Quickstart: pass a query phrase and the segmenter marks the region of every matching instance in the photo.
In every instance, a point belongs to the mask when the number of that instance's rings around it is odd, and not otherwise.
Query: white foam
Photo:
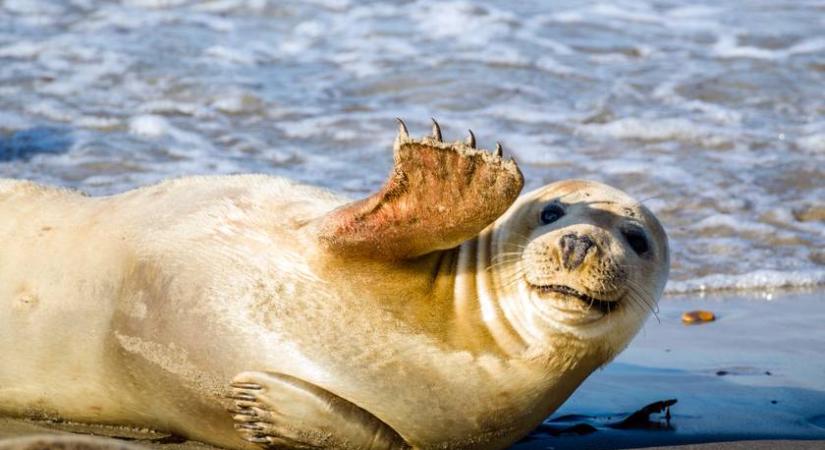
[[[807,39],[795,44],[786,50],[786,55],[795,55],[820,52],[825,49],[825,36],[812,39]]]
[[[129,123],[129,131],[134,134],[149,137],[159,137],[168,133],[171,127],[168,121],[163,117],[155,115],[139,115],[131,119]]]
[[[653,119],[625,118],[602,124],[588,124],[577,127],[577,132],[593,135],[622,139],[630,139],[648,141],[680,140],[703,143],[710,146],[719,145],[727,141],[726,137],[719,135],[714,131],[686,119],[678,118]]]
[[[809,152],[814,153],[825,153],[825,133],[818,133],[800,137],[795,141],[797,146]]]
[[[721,57],[732,58],[744,57],[746,58],[769,59],[781,58],[782,52],[749,46],[742,46],[738,44],[738,40],[736,36],[727,34],[719,37],[713,48],[715,54]]]
[[[8,10],[17,14],[36,15],[58,15],[64,13],[65,11],[64,7],[58,2],[45,0],[5,0],[3,3],[3,7]]]
[[[362,78],[376,75],[381,72],[380,68],[376,65],[375,61],[364,57],[360,52],[341,52],[329,57],[330,60],[340,65],[342,69],[359,78]]]
[[[698,230],[704,230],[716,228],[726,228],[737,231],[742,232],[758,233],[769,234],[776,233],[776,229],[772,226],[765,224],[744,220],[740,217],[736,217],[728,214],[714,214],[703,219],[691,225],[691,228]]]
[[[649,9],[646,4],[642,2],[625,4],[620,7],[612,3],[598,3],[590,8],[589,12],[624,21],[631,22],[649,23],[656,24],[662,21],[661,15]]]
[[[30,104],[25,106],[26,112],[33,115],[38,116],[54,121],[67,123],[72,121],[76,114],[68,107],[64,104],[55,100],[44,99],[39,102]]]
[[[42,43],[24,40],[17,41],[18,42],[0,47],[0,57],[11,58],[32,58],[38,55],[43,50],[44,46]]]
[[[211,106],[220,111],[230,114],[252,113],[259,110],[263,107],[263,102],[256,96],[248,92],[237,90],[233,90],[223,93],[211,103]]]
[[[535,66],[545,71],[556,74],[563,75],[573,75],[577,73],[575,69],[559,62],[558,60],[547,55],[543,55],[535,61]]]
[[[579,11],[570,10],[572,11],[566,11],[555,13],[551,16],[552,20],[563,23],[570,23],[581,22],[586,21],[586,15]]]
[[[145,113],[165,115],[172,114],[178,114],[187,115],[204,118],[214,114],[209,109],[196,103],[176,101],[165,99],[147,101],[139,107],[139,111]]]
[[[770,289],[794,287],[813,287],[825,285],[825,270],[816,269],[787,271],[775,270],[758,270],[737,274],[715,274],[688,280],[669,282],[666,289],[667,293],[683,293],[722,290],[739,290]]]
[[[217,45],[207,48],[204,54],[218,60],[219,62],[227,64],[232,64],[253,65],[259,62],[256,56],[253,52],[236,48],[231,48],[221,45]]]
[[[283,54],[299,56],[309,51],[324,36],[326,29],[325,24],[316,20],[302,21],[294,27],[289,35],[287,35],[277,43],[278,51]]]
[[[73,122],[75,126],[83,128],[91,128],[101,130],[110,130],[119,127],[121,123],[120,119],[112,117],[94,116],[82,116],[74,119]]]
[[[825,49],[825,38],[817,38],[804,40],[793,45],[791,47],[779,49],[769,49],[743,45],[739,45],[737,36],[730,34],[720,36],[713,48],[716,55],[725,58],[748,58],[772,60],[783,59],[796,55],[819,52]]]
[[[467,1],[429,1],[410,9],[412,15],[422,32],[434,39],[450,39],[460,44],[481,47],[495,42],[496,38],[508,34],[510,30],[505,21],[514,17],[511,14]]]
[[[176,7],[184,5],[190,2],[190,0],[124,0],[124,4],[131,6],[146,8],[160,9],[164,9]]]
[[[644,160],[636,160],[624,159],[626,160],[615,161],[605,165],[601,170],[603,173],[615,175],[644,174],[659,179],[672,181],[677,180],[687,180],[691,179],[691,174],[682,168],[672,164],[666,163],[658,164],[653,172],[650,167],[650,161]]]

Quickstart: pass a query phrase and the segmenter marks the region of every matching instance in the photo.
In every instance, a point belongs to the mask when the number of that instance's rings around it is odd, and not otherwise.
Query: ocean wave
[[[0,28],[0,139],[8,156],[12,136],[43,127],[67,131],[72,145],[44,139],[0,163],[0,177],[17,177],[80,188],[95,194],[110,194],[170,177],[207,173],[267,172],[359,196],[379,187],[391,163],[396,116],[406,119],[414,135],[428,132],[430,116],[440,120],[447,139],[461,139],[471,127],[483,147],[491,148],[498,139],[522,167],[529,190],[563,178],[588,178],[617,186],[644,202],[661,219],[672,241],[672,292],[820,285],[825,264],[824,166],[825,126],[821,120],[822,58],[825,48],[820,11],[808,1],[782,0],[775,6],[711,2],[589,1],[563,3],[448,0],[416,0],[398,3],[360,3],[349,0],[315,0],[306,2],[143,0],[113,2],[13,0],[0,3],[0,22],[16,25]]]
[[[770,270],[757,270],[738,274],[715,274],[687,280],[669,282],[666,288],[666,293],[671,294],[732,290],[758,290],[788,288],[818,287],[825,286],[825,270],[810,270],[792,271]]]

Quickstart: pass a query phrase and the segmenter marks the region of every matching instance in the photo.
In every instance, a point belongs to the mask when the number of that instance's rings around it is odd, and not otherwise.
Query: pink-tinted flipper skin
[[[494,153],[475,149],[475,137],[471,134],[466,142],[442,143],[440,127],[434,122],[433,135],[420,139],[410,139],[404,123],[400,121],[400,131],[394,146],[394,167],[388,180],[381,190],[367,198],[347,204],[324,217],[320,224],[319,238],[324,248],[331,252],[349,257],[359,257],[386,260],[403,260],[454,247],[477,234],[505,212],[518,196],[523,186],[523,177],[516,163],[503,158],[500,145]]]

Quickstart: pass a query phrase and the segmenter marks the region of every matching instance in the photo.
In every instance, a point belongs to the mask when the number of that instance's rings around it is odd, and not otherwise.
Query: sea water
[[[825,285],[825,11],[821,2],[800,0],[713,2],[708,0],[558,1],[434,1],[363,2],[351,0],[275,1],[249,0],[126,0],[119,2],[84,0],[6,0],[0,3],[0,176],[27,178],[106,195],[181,175],[265,172],[317,184],[358,197],[379,187],[390,167],[396,117],[404,118],[415,135],[425,134],[431,115],[441,122],[447,139],[460,139],[472,127],[482,147],[491,148],[498,139],[524,170],[528,190],[556,180],[574,177],[603,181],[629,192],[658,214],[670,236],[672,249],[671,293],[727,289]]]

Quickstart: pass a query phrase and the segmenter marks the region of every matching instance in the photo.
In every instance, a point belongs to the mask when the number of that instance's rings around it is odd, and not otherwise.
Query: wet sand
[[[652,317],[626,351],[602,370],[595,372],[545,424],[548,428],[538,430],[513,449],[615,449],[729,441],[766,440],[790,440],[789,444],[775,441],[768,448],[825,448],[825,292],[820,290],[777,294],[720,294],[709,296],[666,297],[660,304],[659,321]],[[679,400],[672,408],[669,426],[661,415],[652,415],[648,429],[614,429],[606,426],[651,402],[674,398]],[[698,325],[682,325],[680,317],[683,312],[698,309],[713,311],[718,319],[714,322]],[[578,424],[587,424],[597,431],[581,436],[571,433],[553,437],[549,432]],[[792,440],[822,441],[803,445]]]
[[[741,441],[718,443],[692,444],[664,447],[648,447],[648,450],[781,450],[785,449],[792,450],[820,450],[825,448],[825,442],[821,441],[783,440],[764,440],[762,441]]]
[[[825,305],[825,290],[776,294],[725,294],[709,296],[667,297],[661,302],[658,321],[652,318],[626,351],[605,368],[593,374],[560,409],[538,431],[514,446],[514,450],[563,449],[620,449],[710,443],[715,444],[672,447],[685,450],[765,448],[800,449],[825,448]],[[121,438],[154,449],[214,449],[209,446],[163,434],[112,427],[101,427],[0,418],[0,439],[32,434],[74,432]],[[679,400],[672,408],[669,424],[661,414],[653,414],[642,428],[623,429],[610,427],[647,404],[673,398]],[[684,325],[679,318],[683,312],[697,309],[712,310],[718,318],[715,322],[699,325]]]

